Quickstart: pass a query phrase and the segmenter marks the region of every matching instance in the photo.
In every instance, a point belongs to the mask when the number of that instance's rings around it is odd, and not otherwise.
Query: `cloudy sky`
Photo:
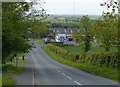
[[[47,10],[48,15],[49,14],[74,14],[72,15],[78,14],[93,15],[101,15],[103,10],[104,12],[106,9],[105,7],[101,7],[100,4],[106,0],[45,0],[46,3],[42,6]]]

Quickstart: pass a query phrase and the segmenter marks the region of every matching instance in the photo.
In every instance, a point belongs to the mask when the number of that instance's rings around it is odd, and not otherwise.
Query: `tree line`
[[[95,20],[91,22],[89,17],[85,16],[84,15],[81,19],[80,17],[80,29],[79,31],[75,31],[73,32],[75,39],[75,41],[78,43],[82,43],[79,45],[83,48],[84,52],[85,52],[89,51],[91,44],[91,40],[92,42],[94,38],[95,39],[100,43],[101,43],[103,47],[104,47],[106,51],[109,51],[111,46],[114,46],[119,48],[119,39],[120,41],[119,34],[119,17],[118,13],[115,12],[116,8],[118,8],[118,5],[119,1],[110,1],[103,3],[102,6],[106,6],[109,8],[107,9],[112,8],[112,10],[108,12],[103,12],[102,16],[100,18],[96,19]]]
[[[44,36],[48,31],[47,27],[46,26],[44,21],[43,23],[43,19],[41,20],[38,20],[32,17],[27,17],[31,15],[31,14],[32,13],[28,14],[25,12],[29,12],[30,9],[33,4],[26,2],[3,2],[2,5],[2,63],[5,63],[10,60],[14,58],[14,56],[18,53],[24,53],[28,52],[28,50],[32,48],[32,45],[28,43],[28,38],[38,38]],[[44,12],[41,12],[42,16],[41,15],[39,15],[43,18],[46,18],[43,15]]]

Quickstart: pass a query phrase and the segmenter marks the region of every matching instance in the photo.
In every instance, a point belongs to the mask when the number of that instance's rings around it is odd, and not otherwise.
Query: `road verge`
[[[55,53],[55,52],[49,50],[49,48],[48,50],[46,46],[42,47],[42,49],[52,58],[63,64],[74,67],[75,68],[88,72],[92,74],[93,74],[107,78],[115,81],[118,81],[118,70],[116,69],[109,68],[97,66],[95,66],[87,64],[83,64],[75,62],[70,61],[63,58]]]

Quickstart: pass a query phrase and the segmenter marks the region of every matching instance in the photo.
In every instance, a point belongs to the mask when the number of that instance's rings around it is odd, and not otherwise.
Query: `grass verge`
[[[22,64],[18,64],[16,68],[16,64],[7,64],[3,66],[2,65],[2,70],[3,74],[2,79],[2,87],[12,87],[16,84],[16,80],[14,80],[13,81],[12,76],[16,75],[20,75],[24,70],[25,69],[25,65],[24,64],[20,65]]]
[[[77,62],[74,62],[64,59],[60,56],[56,54],[52,51],[48,50],[47,47],[45,47],[45,46],[41,48],[50,56],[54,59],[63,64],[74,67],[75,68],[85,71],[90,73],[104,77],[112,80],[118,81],[118,70],[116,69],[109,68],[96,66],[85,64],[81,64]]]
[[[39,42],[36,43],[41,44],[45,44],[45,41],[43,40],[35,40]]]
[[[2,86],[2,76],[0,76],[0,87]]]
[[[17,81],[13,80],[7,76],[3,76],[2,79],[2,87],[13,87],[13,84],[14,86],[16,82]]]

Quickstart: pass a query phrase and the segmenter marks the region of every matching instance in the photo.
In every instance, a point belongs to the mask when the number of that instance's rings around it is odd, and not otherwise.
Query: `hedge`
[[[50,44],[48,44],[47,47],[49,50],[53,51],[57,54],[66,59],[73,61],[75,61],[79,59],[79,53],[73,52],[68,51],[63,48]]]
[[[120,61],[120,59],[118,59],[118,52],[87,52],[86,55],[85,59],[85,63],[91,64],[94,65],[103,66],[107,67],[118,68],[118,61]]]
[[[79,53],[75,52],[68,52],[67,56],[68,54],[67,58],[68,56],[68,59],[72,61],[76,61],[79,60]]]
[[[52,45],[53,44],[48,44],[47,47],[49,50],[53,51],[57,54],[61,56],[61,57],[69,60],[72,61],[76,62],[89,64],[99,66],[107,67],[114,68],[118,68],[118,62],[120,62],[120,58],[118,58],[118,52],[91,52],[81,53],[75,52],[71,52],[65,49],[58,46]]]

